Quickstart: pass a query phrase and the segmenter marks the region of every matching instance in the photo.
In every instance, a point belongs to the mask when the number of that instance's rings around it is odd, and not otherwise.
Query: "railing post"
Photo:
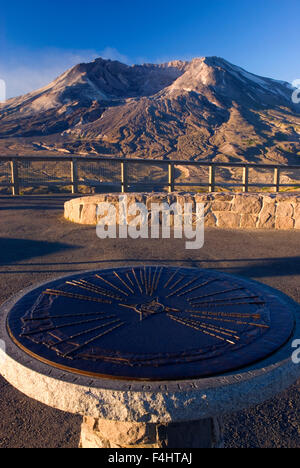
[[[121,185],[122,193],[126,193],[128,191],[128,187],[127,170],[127,163],[123,161],[121,163]]]
[[[209,166],[209,192],[214,192],[215,190],[215,166],[211,166],[213,165]]]
[[[248,166],[244,166],[243,169],[243,191],[244,193],[248,193],[249,189],[249,168]]]
[[[280,168],[278,167],[277,166],[274,170],[274,190],[276,193],[280,191]]]
[[[11,163],[11,172],[12,188],[12,192],[13,196],[18,196],[20,193],[19,177],[18,168],[18,164],[16,160],[12,160]]]
[[[71,165],[71,174],[72,190],[72,194],[77,194],[78,192],[78,175],[77,160],[73,159],[72,158]]]
[[[175,192],[174,191],[174,165],[173,163],[169,163],[168,168],[168,189],[169,193]]]

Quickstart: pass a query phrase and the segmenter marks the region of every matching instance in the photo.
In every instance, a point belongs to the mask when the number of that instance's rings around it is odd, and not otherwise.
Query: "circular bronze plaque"
[[[294,328],[294,315],[281,295],[260,284],[208,270],[154,266],[144,266],[95,271],[54,281],[32,291],[19,300],[9,313],[7,323],[8,330],[14,342],[28,354],[55,367],[86,375],[133,380],[175,380],[217,375],[242,368],[265,358],[283,346],[291,336]]]

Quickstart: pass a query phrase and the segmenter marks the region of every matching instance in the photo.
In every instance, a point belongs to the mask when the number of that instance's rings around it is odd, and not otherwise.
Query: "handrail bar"
[[[168,160],[150,159],[128,158],[114,158],[95,156],[65,155],[67,156],[0,156],[0,161],[13,161],[11,160],[22,161],[46,162],[55,161],[66,161],[70,162],[74,160],[85,162],[118,162],[137,163],[153,165],[160,164],[168,164],[194,166],[202,166],[207,167],[211,166],[218,167],[224,167],[241,168],[245,167],[254,168],[263,168],[267,169],[276,168],[290,169],[295,170],[300,169],[300,165],[268,164],[262,164],[241,162],[239,163],[234,162],[230,163],[225,162],[195,161]]]
[[[1,174],[0,187],[11,187],[13,195],[20,195],[20,187],[43,186],[70,186],[73,194],[78,193],[80,186],[92,186],[106,185],[109,181],[101,179],[101,170],[96,174],[96,180],[90,180],[85,176],[78,176],[81,168],[81,173],[85,170],[93,173],[93,169],[84,168],[85,163],[95,163],[101,168],[101,163],[116,163],[118,168],[109,168],[108,172],[114,175],[115,181],[114,185],[119,186],[122,192],[127,192],[132,186],[143,187],[167,187],[170,192],[176,191],[176,187],[207,187],[210,192],[215,192],[216,188],[241,187],[243,192],[248,192],[250,187],[258,187],[273,188],[275,192],[279,192],[281,187],[291,187],[298,188],[300,184],[300,176],[299,181],[287,180],[281,182],[281,175],[283,171],[295,171],[300,170],[300,165],[266,164],[260,164],[240,162],[222,162],[151,159],[125,158],[74,155],[44,156],[15,156],[1,155],[0,162],[10,164],[10,173]],[[22,163],[33,163],[37,162],[42,163],[64,162],[70,164],[70,169],[61,177],[58,172],[52,177],[47,173],[45,168],[40,172],[41,178],[35,177],[39,172],[34,170],[25,177],[24,172],[24,167]],[[130,166],[135,164],[154,167],[161,166],[166,170],[166,181],[153,180],[148,174],[143,180],[130,180]],[[178,180],[175,168],[187,167],[208,168],[207,181],[205,184],[200,178],[194,182],[182,178]],[[216,168],[243,169],[240,183],[236,178],[220,181],[216,180]],[[250,180],[250,169],[261,170],[271,170],[273,174],[273,184],[268,181],[264,183],[260,180],[256,183]],[[30,172],[30,164],[25,170]]]

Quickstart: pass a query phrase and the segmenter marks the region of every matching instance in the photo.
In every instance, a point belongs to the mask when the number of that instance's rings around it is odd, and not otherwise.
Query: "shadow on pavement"
[[[14,197],[6,197],[0,196],[0,211],[25,210],[53,210],[62,209],[65,202],[71,198],[67,196],[58,196],[50,198],[48,197],[37,197],[39,196],[31,197],[26,196]]]
[[[201,263],[210,264],[209,268],[216,269],[220,269],[225,272],[248,277],[276,277],[300,275],[300,256],[294,256],[296,257],[262,258],[227,259],[215,260],[210,260],[196,261],[194,266],[201,266]]]
[[[21,261],[31,258],[47,255],[71,249],[75,249],[77,246],[56,242],[35,241],[23,239],[0,238],[0,265],[2,266]]]
[[[5,252],[4,255],[12,257],[14,259],[6,260],[2,258],[3,247],[3,239],[0,238],[0,266],[4,266],[6,262],[13,262],[15,266],[47,267],[64,266],[72,268],[65,270],[57,270],[61,272],[78,271],[86,270],[90,266],[91,269],[95,269],[103,264],[121,264],[125,266],[127,264],[174,264],[179,266],[211,268],[234,274],[251,278],[270,277],[277,277],[300,275],[300,257],[275,258],[229,259],[214,260],[210,259],[200,259],[194,260],[189,258],[172,260],[168,259],[132,258],[111,259],[107,258],[94,260],[52,262],[35,262],[17,263],[28,258],[41,256],[76,247],[65,244],[29,241],[16,239],[12,240],[5,239],[7,251],[13,248],[19,248],[19,255],[18,250],[14,252]],[[24,271],[15,271],[15,273],[28,273],[28,269]],[[83,267],[76,270],[72,267],[79,267]],[[31,250],[29,244],[33,244]],[[21,250],[25,247],[26,251]],[[24,246],[27,242],[28,246]]]

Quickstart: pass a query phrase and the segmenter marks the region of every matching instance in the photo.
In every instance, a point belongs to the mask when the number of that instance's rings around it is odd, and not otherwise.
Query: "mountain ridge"
[[[188,61],[174,61],[158,64],[128,65],[100,58],[92,62],[79,64],[68,70],[44,88],[10,100],[0,106],[0,150],[20,154],[55,154],[59,153],[104,155],[109,156],[220,160],[225,161],[269,161],[281,163],[296,162],[300,152],[299,138],[300,132],[300,106],[292,102],[293,88],[289,83],[255,75],[219,57],[201,57]]]

